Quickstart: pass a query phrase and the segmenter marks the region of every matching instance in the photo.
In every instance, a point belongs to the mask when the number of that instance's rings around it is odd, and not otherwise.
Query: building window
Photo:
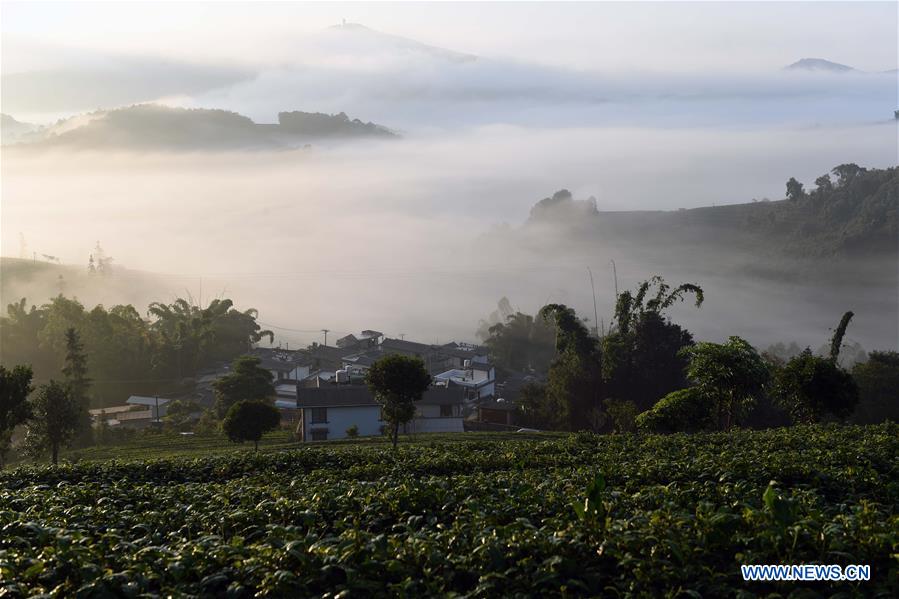
[[[321,407],[313,407],[311,410],[311,421],[313,424],[320,423],[327,423],[327,408]]]
[[[440,417],[444,417],[444,418],[453,416],[453,405],[443,404],[440,407]]]
[[[311,441],[323,441],[327,440],[328,436],[328,429],[313,429],[311,432]]]

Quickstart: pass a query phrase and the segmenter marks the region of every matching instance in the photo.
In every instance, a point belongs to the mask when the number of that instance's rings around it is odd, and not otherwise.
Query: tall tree
[[[39,388],[31,404],[33,419],[29,421],[27,432],[28,443],[43,450],[49,450],[53,465],[58,463],[59,450],[70,442],[78,429],[78,420],[81,412],[79,403],[72,397],[67,386],[56,381],[51,380]]]
[[[4,466],[5,457],[10,448],[12,433],[16,426],[23,424],[31,417],[31,407],[27,400],[31,391],[32,371],[30,366],[19,365],[9,370],[0,365],[0,468]]]
[[[253,356],[246,355],[236,358],[231,366],[231,372],[213,383],[214,392],[216,397],[216,408],[220,417],[224,417],[232,405],[240,401],[268,400],[274,397],[275,389],[271,372],[260,366],[261,360]]]
[[[548,304],[540,310],[540,317],[556,325],[556,357],[550,365],[546,390],[546,396],[550,410],[555,412],[557,420],[568,430],[599,429],[602,411],[603,389],[601,377],[601,354],[597,339],[593,337],[573,309],[561,304]]]
[[[251,440],[254,444],[254,450],[258,452],[258,443],[264,433],[276,429],[280,423],[280,411],[272,405],[263,401],[240,401],[230,407],[222,423],[222,429],[231,442],[240,443]]]
[[[872,424],[890,420],[894,422],[899,422],[899,352],[891,351],[872,351],[867,362],[857,363],[852,370],[852,375],[859,388],[860,401],[853,420],[865,424]]]
[[[497,367],[505,371],[515,371],[520,372],[532,370],[545,374],[555,353],[554,326],[542,318],[538,318],[518,312],[506,316],[505,321],[494,324],[487,329],[487,336],[484,343],[489,350],[492,360]]]
[[[786,182],[786,196],[789,200],[794,201],[801,199],[805,194],[802,183],[792,177]]]
[[[77,435],[81,444],[89,444],[91,436],[91,422],[89,413],[90,405],[90,398],[88,394],[91,386],[91,380],[88,376],[87,356],[84,351],[84,347],[79,334],[74,328],[70,327],[65,331],[66,345],[65,365],[62,370],[64,380],[71,398],[78,403],[80,412]]]
[[[682,301],[689,295],[693,295],[695,307],[700,307],[704,300],[704,292],[698,285],[686,283],[673,288],[658,275],[640,284],[634,292],[624,291],[618,295],[612,330],[602,341],[603,357],[603,375],[607,397],[633,401],[642,412],[666,395],[689,385],[685,374],[688,358],[680,350],[693,344],[692,334],[669,320],[665,312],[676,303]]]
[[[842,317],[840,322],[834,332],[831,342],[829,355],[830,359],[834,364],[838,364],[839,355],[842,348],[842,344],[848,325],[854,314],[852,311],[847,311]]]
[[[419,401],[431,383],[431,378],[421,359],[395,354],[378,359],[369,369],[366,376],[366,381],[376,400],[381,404],[383,417],[390,427],[393,449],[397,446],[399,429],[401,425],[411,421],[415,414],[415,401]]]

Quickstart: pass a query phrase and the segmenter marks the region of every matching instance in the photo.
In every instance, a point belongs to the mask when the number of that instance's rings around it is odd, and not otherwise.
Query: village
[[[274,404],[281,416],[281,428],[293,431],[298,441],[324,441],[350,437],[383,435],[385,427],[381,404],[375,398],[365,381],[366,371],[381,357],[399,355],[420,359],[433,380],[416,407],[415,417],[402,427],[403,434],[530,430],[515,425],[516,404],[502,396],[509,383],[497,380],[496,370],[485,347],[468,343],[429,344],[388,337],[376,330],[364,330],[357,334],[349,334],[338,339],[333,346],[315,343],[304,349],[290,349],[282,347],[255,347],[247,354],[259,359],[259,366],[270,373],[275,389]],[[171,405],[185,404],[193,407],[188,419],[198,421],[202,411],[212,409],[215,403],[214,383],[231,372],[231,363],[223,362],[198,372],[193,393],[184,397],[131,395],[123,405],[90,410],[93,426],[115,430],[140,430],[163,427]],[[524,380],[512,380],[510,392]]]

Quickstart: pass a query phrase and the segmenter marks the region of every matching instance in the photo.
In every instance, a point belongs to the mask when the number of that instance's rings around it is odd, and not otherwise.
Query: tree
[[[167,427],[177,431],[183,431],[188,430],[193,419],[193,414],[203,411],[201,407],[195,403],[190,401],[174,400],[167,405],[166,411],[166,415],[163,419]]]
[[[830,359],[816,356],[807,348],[801,353],[792,359],[775,375],[773,395],[777,403],[788,412],[794,422],[811,423],[819,421],[829,416],[844,419],[853,413],[859,398],[859,390],[851,375]]]
[[[568,430],[597,429],[598,420],[597,415],[601,413],[603,393],[601,371],[601,352],[596,338],[592,336],[572,308],[560,304],[550,304],[543,307],[539,314],[542,319],[556,323],[556,357],[550,365],[546,388],[547,409],[556,415],[554,420]]]
[[[853,421],[865,424],[872,424],[890,420],[894,422],[899,422],[899,352],[891,351],[872,351],[866,362],[856,364],[852,370],[852,375],[859,388],[859,403]]]
[[[625,291],[618,295],[612,330],[602,341],[602,374],[607,396],[634,402],[641,411],[648,409],[668,393],[688,386],[685,371],[688,359],[680,351],[693,344],[692,334],[669,320],[664,312],[677,302],[683,301],[688,294],[693,294],[695,307],[700,307],[705,299],[702,287],[689,283],[682,284],[673,289],[658,275],[640,284],[635,292]],[[651,294],[652,287],[656,287],[655,293]]]
[[[489,350],[492,360],[497,367],[505,371],[534,371],[545,374],[555,353],[554,340],[554,327],[544,319],[518,312],[506,316],[504,322],[498,322],[487,328],[484,343]]]
[[[216,397],[216,409],[221,418],[227,413],[231,406],[242,400],[263,400],[272,398],[275,394],[275,389],[271,372],[260,366],[261,360],[256,357],[247,355],[236,358],[231,366],[231,372],[213,383],[214,392]]]
[[[366,376],[366,381],[374,397],[382,407],[383,419],[389,424],[394,450],[397,445],[400,425],[411,421],[415,413],[414,402],[419,400],[430,385],[431,378],[420,359],[399,355],[388,355],[376,361],[369,369]]]
[[[815,180],[815,184],[817,187],[817,192],[821,194],[829,192],[833,190],[833,184],[831,179],[828,174],[820,176]]]
[[[30,443],[44,451],[49,450],[51,455],[51,460],[54,465],[58,463],[59,450],[70,442],[78,429],[81,406],[72,396],[67,385],[52,380],[40,387],[32,401],[31,406],[33,417],[28,426],[27,435],[30,439]]]
[[[789,200],[794,201],[801,199],[805,194],[803,188],[803,184],[794,178],[792,177],[786,182],[786,196]]]
[[[837,187],[844,187],[853,181],[860,173],[865,173],[867,169],[860,167],[856,164],[852,163],[848,163],[839,165],[833,168],[831,172],[837,177]]]
[[[78,403],[80,410],[77,433],[82,444],[89,444],[91,439],[90,400],[88,393],[92,382],[88,376],[87,358],[79,333],[71,326],[65,331],[66,347],[65,365],[62,370],[65,382],[71,398]]]
[[[30,366],[19,365],[9,370],[0,365],[0,468],[3,467],[6,454],[10,448],[12,433],[15,427],[26,422],[31,416],[31,407],[28,401],[28,396],[31,392],[32,371]]]
[[[850,321],[855,314],[851,311],[847,311],[842,317],[840,323],[835,331],[831,341],[829,356],[831,361],[837,365],[840,352],[842,348],[842,342],[847,328]]]
[[[518,421],[525,426],[540,429],[554,429],[563,428],[566,423],[560,420],[560,414],[548,402],[547,398],[546,385],[536,382],[527,382],[521,388],[516,406]]]
[[[727,430],[741,418],[745,416],[763,394],[770,377],[770,372],[764,360],[748,342],[739,337],[732,336],[726,344],[703,342],[683,350],[684,354],[690,358],[687,373],[688,377],[698,389],[710,399],[717,412],[717,421],[720,428]]]
[[[276,407],[264,401],[258,400],[249,401],[243,400],[231,405],[222,423],[223,430],[231,442],[240,443],[251,440],[254,444],[254,451],[258,451],[258,443],[264,433],[276,429],[280,423],[280,413]]]

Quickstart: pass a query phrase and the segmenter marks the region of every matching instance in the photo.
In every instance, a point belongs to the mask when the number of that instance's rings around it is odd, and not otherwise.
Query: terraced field
[[[770,431],[684,436],[590,436],[421,443],[403,446],[395,453],[383,446],[321,446],[260,453],[232,452],[216,456],[117,461],[85,461],[62,467],[31,466],[0,473],[0,595],[16,597],[44,593],[88,597],[157,595],[250,596],[507,596],[684,595],[714,597],[775,593],[899,595],[899,425],[866,427],[800,427]],[[745,583],[739,565],[766,563],[870,564],[870,582]]]

